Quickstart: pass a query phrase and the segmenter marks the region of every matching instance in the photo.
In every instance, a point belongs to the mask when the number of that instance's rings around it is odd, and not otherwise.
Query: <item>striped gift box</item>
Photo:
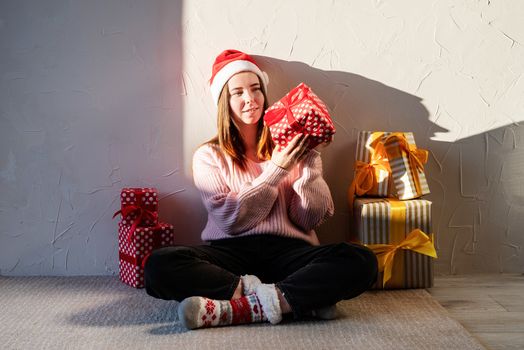
[[[376,182],[371,190],[365,194],[369,195],[383,197],[392,197],[404,200],[416,198],[426,194],[430,193],[423,167],[423,165],[427,160],[427,151],[416,148],[413,132],[382,132],[360,131],[357,141],[356,156],[357,161],[368,163],[372,160],[377,147],[381,143],[384,145],[391,169],[391,173],[381,169],[377,169],[375,174]]]
[[[426,200],[414,200],[404,201],[388,198],[356,198],[354,205],[354,226],[352,239],[367,245],[374,244],[398,244],[404,240],[408,234],[414,230],[419,229],[428,234],[432,232],[431,221],[431,202]],[[431,287],[433,283],[433,258],[408,250],[398,249],[393,262],[393,272],[390,280],[383,284],[383,273],[379,273],[374,289],[423,288]]]
[[[412,133],[407,132],[405,133],[393,133],[385,137],[384,144],[392,172],[393,182],[396,192],[395,197],[403,200],[415,198],[430,193],[424,171],[424,165],[427,161],[428,154],[426,150],[417,149]]]
[[[356,148],[356,160],[365,163],[370,163],[374,154],[378,143],[382,141],[385,134],[384,132],[379,132],[361,131],[358,136]],[[392,184],[390,172],[382,169],[375,169],[375,180],[371,189],[367,191],[366,195],[384,197],[388,197],[392,191],[391,184]],[[355,178],[357,174],[355,170]]]

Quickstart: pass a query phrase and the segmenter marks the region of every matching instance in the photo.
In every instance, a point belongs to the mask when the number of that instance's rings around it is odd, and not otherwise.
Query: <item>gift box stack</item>
[[[429,193],[424,167],[428,157],[428,151],[416,148],[413,132],[376,132],[362,131],[358,135],[354,178],[348,192],[348,199],[353,218],[352,230],[350,240],[364,244],[376,253],[379,264],[379,275],[373,289],[425,288],[433,286],[433,259],[437,257],[434,246],[431,217],[431,202],[420,197]]]
[[[264,120],[265,124],[269,127],[273,141],[279,149],[283,148],[294,138],[297,133],[309,134],[309,147],[313,148],[321,143],[331,141],[335,133],[335,129],[327,108],[323,101],[304,83],[300,83],[298,86],[291,90],[282,98],[265,111]]]
[[[158,191],[154,188],[124,188],[121,192],[121,209],[115,213],[113,217],[121,213],[121,220],[118,224],[119,256],[120,277],[121,281],[135,288],[144,288],[144,266],[145,262],[153,250],[161,247],[174,245],[174,229],[172,225],[167,223],[159,222],[158,215]]]

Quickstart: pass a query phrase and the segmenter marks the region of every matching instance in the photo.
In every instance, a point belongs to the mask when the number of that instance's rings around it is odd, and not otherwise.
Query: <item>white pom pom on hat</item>
[[[210,88],[213,100],[216,106],[218,102],[222,90],[224,86],[231,77],[237,73],[247,71],[255,73],[260,79],[266,90],[269,80],[267,74],[260,69],[253,58],[247,54],[237,50],[229,49],[224,51],[216,58],[212,68],[212,75],[210,81]]]

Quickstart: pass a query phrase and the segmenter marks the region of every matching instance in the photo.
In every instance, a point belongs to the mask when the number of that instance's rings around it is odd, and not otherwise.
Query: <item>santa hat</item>
[[[267,74],[260,69],[252,57],[247,54],[236,50],[230,49],[222,52],[215,60],[212,70],[212,76],[210,80],[210,88],[213,100],[217,106],[218,104],[219,97],[224,86],[231,77],[237,73],[247,71],[255,73],[260,79],[265,89],[267,88],[268,80]]]

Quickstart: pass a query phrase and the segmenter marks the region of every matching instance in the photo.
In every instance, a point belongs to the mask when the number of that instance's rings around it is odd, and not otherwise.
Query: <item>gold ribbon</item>
[[[384,140],[384,144],[387,144],[389,142],[398,141],[399,147],[401,151],[400,157],[402,155],[402,151],[406,153],[408,157],[408,161],[413,174],[413,178],[415,185],[416,193],[420,195],[422,192],[419,176],[419,172],[424,172],[424,164],[426,164],[428,159],[428,151],[426,150],[417,148],[414,144],[409,144],[404,134],[405,133],[396,132],[391,134]]]
[[[372,250],[377,256],[379,267],[379,271],[383,272],[383,280],[382,282],[383,286],[392,278],[393,263],[397,252],[401,250],[409,250],[435,258],[438,258],[433,243],[433,235],[429,236],[419,229],[415,229],[403,240],[397,244],[370,244],[366,246]]]
[[[348,201],[351,213],[352,211],[355,194],[361,196],[369,192],[377,182],[376,173],[382,170],[391,173],[391,170],[383,142],[379,142],[372,153],[370,162],[368,163],[357,160],[355,163],[355,176],[348,190]]]

